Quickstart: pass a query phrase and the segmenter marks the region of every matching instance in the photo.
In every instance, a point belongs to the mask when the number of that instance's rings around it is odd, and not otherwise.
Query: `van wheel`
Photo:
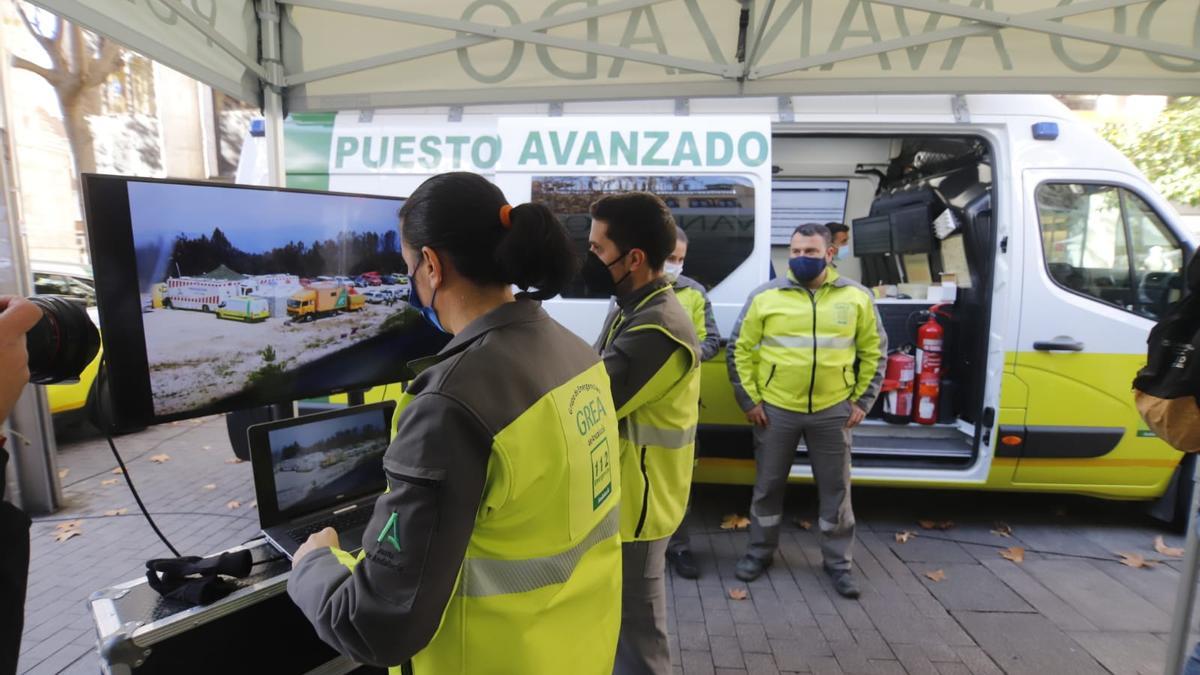
[[[206,313],[209,312],[209,306],[205,304],[206,305],[202,305],[202,311]]]

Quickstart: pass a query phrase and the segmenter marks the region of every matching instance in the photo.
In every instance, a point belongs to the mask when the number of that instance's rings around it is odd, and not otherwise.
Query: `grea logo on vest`
[[[593,511],[599,509],[612,493],[612,473],[611,452],[606,433],[610,419],[600,388],[593,384],[581,384],[574,390],[567,411],[569,416],[573,419],[580,438],[589,450],[591,468],[592,500]]]

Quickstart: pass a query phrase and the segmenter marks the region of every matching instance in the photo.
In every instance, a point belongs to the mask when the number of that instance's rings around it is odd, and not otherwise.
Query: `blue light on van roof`
[[[1039,122],[1032,125],[1032,133],[1035,140],[1048,140],[1052,141],[1057,139],[1059,135],[1059,128],[1057,122]]]
[[[252,136],[259,137],[265,136],[265,118],[255,118],[251,120],[250,127],[250,133]]]

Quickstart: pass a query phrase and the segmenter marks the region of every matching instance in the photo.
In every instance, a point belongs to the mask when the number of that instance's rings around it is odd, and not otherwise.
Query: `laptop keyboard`
[[[328,520],[323,520],[301,527],[288,530],[288,534],[294,541],[302,543],[311,535],[327,527],[332,527],[341,534],[354,529],[365,526],[372,514],[372,509],[361,507],[339,514]],[[352,542],[356,545],[360,542]],[[348,544],[351,542],[342,542]]]

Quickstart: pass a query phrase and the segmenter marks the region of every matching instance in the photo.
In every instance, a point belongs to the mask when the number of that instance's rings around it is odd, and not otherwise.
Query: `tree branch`
[[[61,73],[43,67],[18,56],[11,56],[11,63],[12,67],[26,70],[36,73],[53,86],[58,86],[62,80]]]
[[[105,38],[100,37],[100,45],[99,56],[88,64],[87,74],[83,81],[83,87],[89,87],[101,84],[114,72],[119,68],[123,60],[123,51],[118,44]]]
[[[41,34],[30,20],[21,0],[14,0],[14,5],[23,23],[29,32],[49,54],[53,44],[51,39]]]
[[[14,0],[14,5],[22,21],[30,33],[48,55],[55,70],[64,71],[68,70],[61,47],[63,34],[61,17],[55,16],[55,28],[53,34],[49,37],[42,34],[29,18],[25,10],[22,0]]]

